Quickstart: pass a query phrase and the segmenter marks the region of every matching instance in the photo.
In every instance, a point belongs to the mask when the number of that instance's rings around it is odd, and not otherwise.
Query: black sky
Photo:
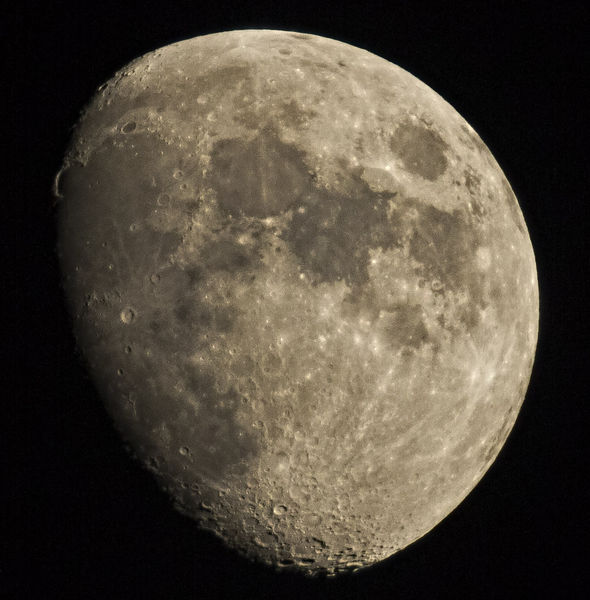
[[[583,598],[588,589],[588,369],[589,215],[587,129],[588,102],[581,95],[588,82],[589,11],[581,1],[550,7],[540,2],[394,2],[311,4],[296,2],[117,2],[107,0],[87,6],[79,2],[23,3],[6,12],[4,47],[7,145],[12,139],[24,156],[4,175],[14,196],[3,242],[10,260],[7,272],[7,376],[19,366],[28,374],[9,387],[6,405],[18,409],[5,439],[16,443],[4,461],[17,469],[3,489],[7,507],[3,515],[0,597],[19,598],[319,599],[340,598]],[[130,60],[157,47],[192,36],[239,28],[289,29],[332,37],[372,51],[415,74],[452,104],[482,137],[504,170],[521,204],[535,250],[541,291],[541,322],[537,358],[525,404],[501,455],[471,495],[436,529],[400,554],[364,572],[337,580],[311,581],[253,566],[227,550],[174,511],[150,477],[129,459],[77,360],[58,283],[50,189],[78,113],[99,85]]]

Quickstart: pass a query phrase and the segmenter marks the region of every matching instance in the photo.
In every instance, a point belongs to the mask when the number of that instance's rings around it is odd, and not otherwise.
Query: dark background
[[[16,477],[5,478],[1,530],[0,598],[205,598],[557,598],[587,597],[588,589],[588,361],[588,214],[587,103],[581,94],[588,79],[589,12],[580,1],[549,8],[541,2],[448,3],[398,2],[311,4],[296,2],[115,2],[107,0],[87,6],[74,1],[18,4],[5,13],[2,61],[8,75],[4,82],[6,146],[24,153],[3,175],[14,200],[7,199],[2,246],[10,260],[4,274],[8,343],[4,359],[8,381],[22,369],[8,389],[5,406],[17,409],[4,438],[15,446],[1,453],[3,466],[15,467]],[[536,253],[541,293],[540,339],[531,384],[518,421],[497,461],[469,497],[432,532],[394,557],[358,574],[331,580],[309,580],[293,575],[278,574],[241,559],[172,510],[150,476],[128,458],[78,360],[60,293],[50,190],[78,113],[99,85],[130,60],[153,49],[188,37],[238,28],[286,29],[328,36],[370,50],[410,71],[449,101],[478,132],[503,168],[519,199]]]

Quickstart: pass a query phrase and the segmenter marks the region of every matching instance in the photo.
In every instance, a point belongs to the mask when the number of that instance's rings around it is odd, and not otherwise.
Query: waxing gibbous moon
[[[329,574],[363,567],[390,556],[430,531],[467,496],[495,459],[517,417],[531,373],[538,329],[538,289],[534,256],[524,219],[511,187],[491,153],[467,122],[434,91],[404,70],[364,50],[323,37],[283,31],[241,30],[204,36],[169,45],[132,62],[101,87],[82,114],[54,187],[58,200],[59,254],[76,337],[95,383],[118,429],[181,510],[246,556],[279,567]]]

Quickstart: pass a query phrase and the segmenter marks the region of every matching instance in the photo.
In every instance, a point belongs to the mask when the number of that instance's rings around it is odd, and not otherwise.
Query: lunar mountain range
[[[358,569],[388,557],[427,533],[466,497],[493,462],[513,426],[528,385],[537,340],[538,290],[533,250],[519,205],[500,167],[478,135],[452,107],[421,81],[384,59],[344,43],[312,35],[272,30],[242,30],[204,36],[169,45],[134,61],[101,86],[81,116],[54,187],[58,202],[59,254],[76,337],[94,381],[117,428],[181,510],[243,554],[261,562],[313,574]]]

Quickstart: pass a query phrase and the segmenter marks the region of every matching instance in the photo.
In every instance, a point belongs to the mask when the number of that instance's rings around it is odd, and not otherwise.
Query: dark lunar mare
[[[217,480],[229,470],[240,471],[258,449],[256,436],[241,427],[235,420],[235,406],[241,401],[235,389],[219,392],[214,374],[186,361],[199,344],[207,346],[206,333],[227,333],[234,325],[237,309],[210,305],[199,300],[200,289],[206,278],[215,277],[217,272],[253,269],[258,257],[244,252],[229,235],[217,237],[207,245],[196,264],[185,269],[170,263],[169,258],[183,242],[183,231],[159,231],[149,223],[162,208],[162,197],[177,203],[174,187],[178,182],[164,176],[178,163],[158,138],[141,133],[128,133],[108,138],[90,157],[86,164],[72,164],[60,177],[60,191],[67,200],[59,204],[60,252],[65,280],[64,284],[72,309],[76,334],[102,396],[106,399],[118,425],[143,454],[156,457],[161,469],[181,472],[184,458],[167,452],[167,462],[159,442],[154,443],[153,429],[166,422],[171,440],[196,440],[191,452],[204,476]],[[195,418],[183,397],[167,386],[174,381],[183,382],[187,392],[201,407]],[[167,365],[164,377],[158,376],[159,363]]]
[[[306,163],[304,152],[289,144],[282,142],[272,127],[266,127],[250,142],[234,139],[218,141],[213,151],[211,173],[207,182],[216,192],[218,202],[227,215],[263,218],[293,210],[292,222],[281,235],[313,284],[343,280],[352,287],[359,288],[368,280],[367,266],[369,249],[379,247],[386,249],[396,244],[396,233],[388,221],[386,212],[387,202],[395,193],[375,193],[361,177],[363,168],[353,168],[342,161],[337,191],[328,190],[318,185],[316,174]]]
[[[212,153],[212,167],[206,183],[211,186],[224,213],[232,218],[251,217],[260,219],[292,211],[292,222],[281,235],[313,285],[343,281],[350,287],[349,302],[366,304],[369,254],[374,249],[386,250],[402,246],[404,236],[409,229],[413,232],[409,244],[410,256],[420,263],[417,274],[429,281],[436,280],[439,286],[435,292],[442,294],[466,287],[471,299],[459,319],[468,329],[477,326],[480,308],[485,308],[482,285],[483,275],[474,268],[474,250],[485,241],[472,226],[468,215],[457,209],[450,214],[416,198],[404,198],[394,191],[374,192],[362,177],[364,168],[350,165],[340,158],[338,176],[331,189],[320,186],[314,171],[306,162],[304,152],[280,140],[274,128],[268,126],[250,141],[232,139],[218,141]],[[404,123],[392,137],[414,161],[413,169],[428,179],[440,178],[446,167],[445,144],[437,134],[420,125]],[[427,336],[420,314],[420,307],[386,306],[375,308],[375,317],[382,308],[396,313],[392,333],[398,343],[403,329],[408,329],[408,336],[402,336],[411,345],[424,342]],[[240,252],[228,245],[228,260],[240,259]],[[391,220],[386,214],[389,201],[395,206]],[[408,224],[406,216],[411,209],[417,216]]]

